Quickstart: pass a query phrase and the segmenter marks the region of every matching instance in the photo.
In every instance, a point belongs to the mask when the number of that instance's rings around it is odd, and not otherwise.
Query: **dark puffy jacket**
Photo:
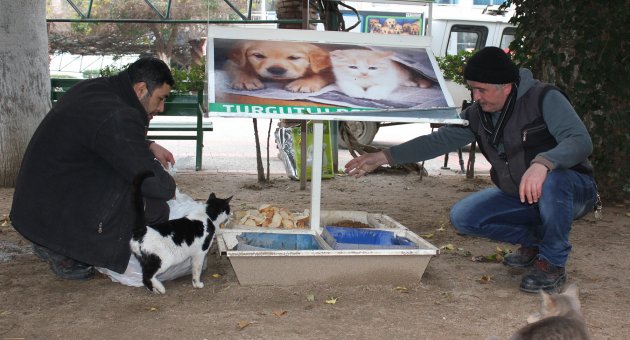
[[[161,166],[149,149],[146,139],[147,114],[134,92],[127,73],[123,71],[119,76],[82,81],[66,93],[45,117],[35,132],[27,148],[18,177],[10,216],[13,226],[26,238],[59,253],[83,262],[121,272],[125,270],[130,257],[129,243],[134,215],[130,194],[132,179],[141,172],[151,170],[157,175],[145,181],[142,189],[144,196],[166,200],[174,197],[175,187],[174,180]]]

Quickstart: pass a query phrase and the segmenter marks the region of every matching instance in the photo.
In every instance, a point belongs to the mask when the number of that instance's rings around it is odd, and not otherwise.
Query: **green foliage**
[[[443,73],[444,77],[451,80],[456,83],[463,85],[467,85],[466,84],[463,77],[463,73],[464,67],[468,60],[473,54],[474,52],[463,51],[459,51],[456,55],[447,55],[444,57],[436,57],[439,66]]]
[[[109,65],[103,68],[99,71],[101,77],[107,77],[116,75],[123,70],[124,70],[130,65],[128,64],[127,64],[120,67],[112,66],[114,65]]]
[[[83,34],[86,35],[91,33],[92,31],[92,25],[88,23],[80,22],[72,22],[71,25],[72,30],[79,34]]]
[[[172,73],[175,80],[175,85],[172,90],[177,93],[186,93],[190,92],[203,91],[204,87],[205,77],[205,57],[201,65],[192,65],[187,69],[173,69]]]
[[[611,201],[626,199],[630,196],[630,177],[626,174],[630,168],[629,158],[630,150],[630,87],[627,80],[630,75],[630,41],[624,28],[630,16],[630,3],[626,1],[614,1],[602,0],[590,1],[534,0],[510,0],[506,3],[515,5],[516,12],[511,22],[517,26],[515,39],[510,46],[516,60],[532,70],[537,79],[556,84],[569,95],[576,110],[584,122],[592,137],[594,149],[591,159],[594,165],[599,189],[605,199]]]
[[[101,70],[86,70],[82,72],[82,76],[84,79],[88,79],[95,78],[101,76]]]

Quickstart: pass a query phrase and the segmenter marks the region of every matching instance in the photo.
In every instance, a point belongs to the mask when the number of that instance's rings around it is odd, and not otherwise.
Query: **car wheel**
[[[344,124],[348,127],[351,134],[356,138],[358,142],[362,144],[369,145],[373,140],[379,128],[379,122],[349,121],[344,121],[339,123],[339,130],[341,133]],[[346,140],[344,140],[343,134],[339,133],[338,144],[340,148],[348,148],[348,144]]]

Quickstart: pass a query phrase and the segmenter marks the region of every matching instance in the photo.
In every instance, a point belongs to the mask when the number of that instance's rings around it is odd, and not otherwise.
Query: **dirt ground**
[[[241,286],[227,258],[217,256],[216,245],[211,250],[207,268],[202,277],[206,285],[204,289],[193,289],[189,276],[166,283],[167,295],[153,295],[145,289],[124,286],[99,273],[94,280],[82,282],[63,281],[55,277],[45,264],[32,253],[28,244],[12,228],[6,219],[10,208],[13,189],[0,189],[0,213],[3,219],[0,229],[0,339],[336,339],[340,338],[357,339],[483,339],[492,334],[505,339],[526,323],[527,316],[538,309],[539,295],[520,292],[518,288],[522,272],[509,270],[500,263],[472,262],[471,257],[494,254],[497,247],[515,250],[516,246],[456,235],[447,219],[452,204],[467,194],[489,185],[486,178],[467,180],[462,176],[431,176],[421,179],[415,174],[378,173],[359,179],[340,176],[322,183],[322,209],[341,210],[358,210],[386,214],[420,235],[434,234],[428,241],[438,247],[449,245],[431,260],[420,282],[403,286],[378,284],[360,285],[313,284],[287,287],[273,286]],[[573,251],[567,266],[569,281],[579,285],[583,312],[594,339],[630,339],[630,261],[625,257],[630,237],[629,202],[617,205],[605,203],[603,220],[595,220],[592,214],[575,223],[571,237]],[[300,191],[298,183],[276,175],[269,186],[257,186],[255,174],[176,173],[176,179],[181,190],[196,199],[205,199],[212,190],[220,196],[234,195],[233,208],[254,207],[266,202],[298,211],[310,207],[310,190]],[[326,303],[334,297],[337,303]]]

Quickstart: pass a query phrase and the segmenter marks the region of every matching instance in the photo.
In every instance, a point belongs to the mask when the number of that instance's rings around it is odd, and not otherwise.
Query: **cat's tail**
[[[142,192],[142,185],[145,179],[154,176],[154,173],[151,171],[144,171],[135,176],[133,180],[132,187],[132,193],[133,209],[136,214],[132,234],[132,239],[138,239],[145,234],[146,230],[145,213],[145,206],[143,197]]]

